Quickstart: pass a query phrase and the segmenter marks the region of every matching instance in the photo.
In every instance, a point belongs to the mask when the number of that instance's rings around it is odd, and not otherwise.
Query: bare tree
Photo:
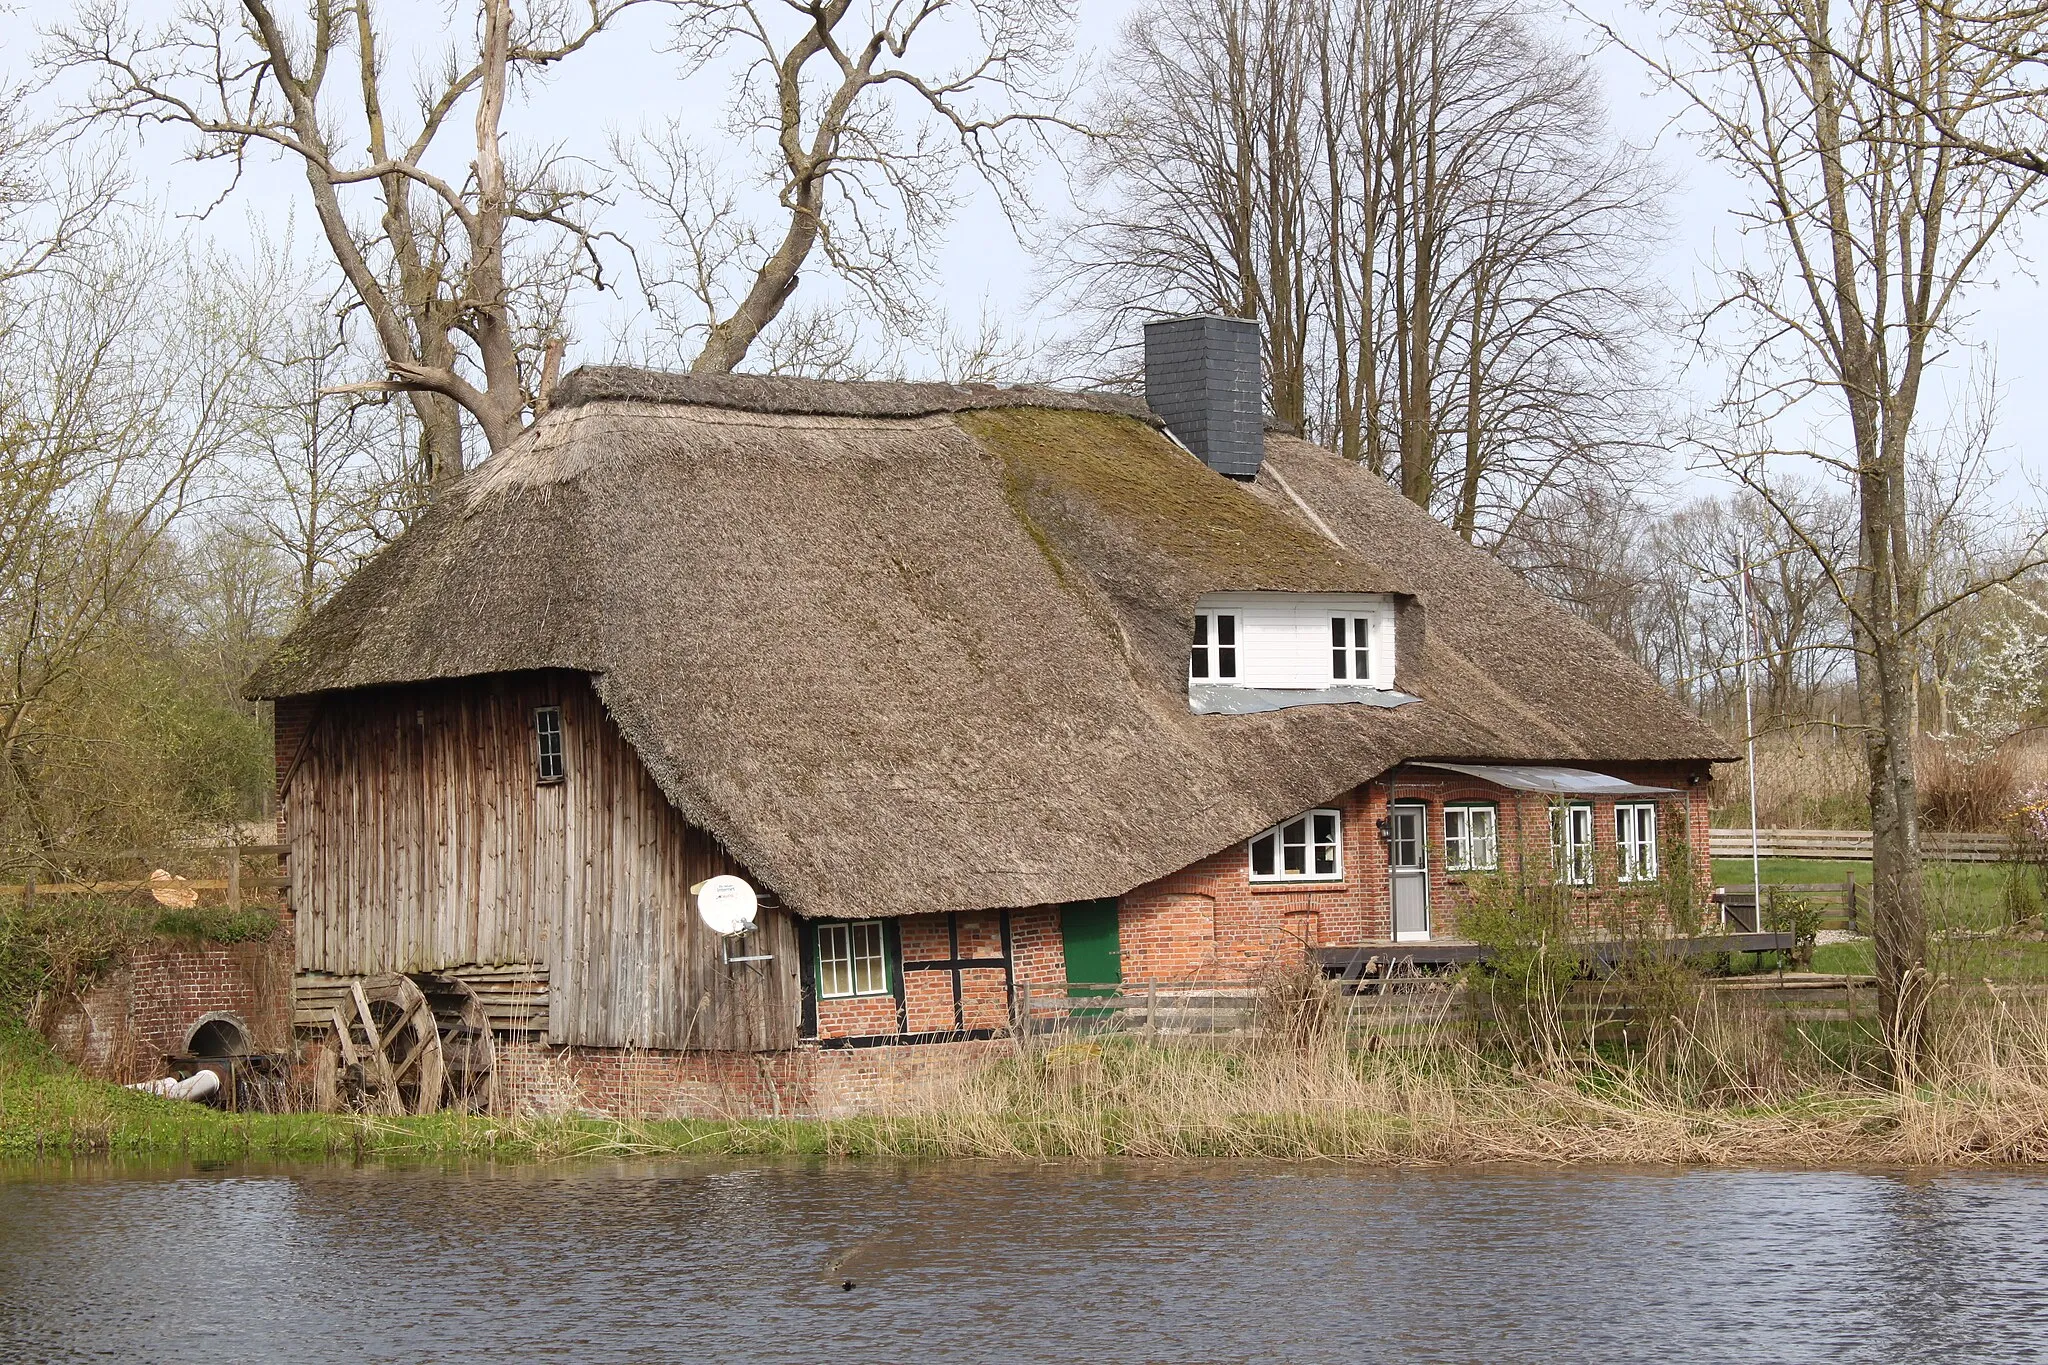
[[[573,56],[637,0],[535,0],[518,19],[509,0],[476,0],[474,46],[431,74],[391,60],[375,0],[312,0],[301,18],[280,11],[268,0],[199,0],[159,29],[139,27],[121,0],[85,0],[73,21],[51,34],[49,59],[96,77],[81,117],[175,126],[193,133],[192,159],[227,161],[239,172],[250,155],[270,149],[298,163],[322,234],[379,344],[390,378],[369,386],[410,395],[424,459],[437,486],[455,478],[463,467],[461,413],[467,413],[494,452],[518,434],[544,387],[541,358],[559,335],[560,299],[574,278],[598,270],[585,210],[589,197],[559,155],[543,155],[525,166],[507,159],[502,126],[509,92],[519,80]],[[474,106],[469,149],[455,150],[462,109]],[[455,158],[468,174],[453,180],[435,168]],[[411,99],[391,87],[416,74]]]
[[[291,567],[285,610],[296,619],[309,612],[369,554],[400,532],[431,495],[427,470],[407,436],[414,418],[410,405],[389,394],[353,392],[344,377],[373,361],[376,343],[359,336],[360,314],[344,306],[345,289],[325,288],[334,281],[298,252],[288,231],[279,234],[255,222],[253,253],[237,259],[217,252],[208,267],[216,285],[213,304],[234,336],[244,373],[236,399],[240,433],[215,482],[217,502],[233,507],[235,535],[256,538]]]
[[[1852,629],[1873,831],[1873,905],[1880,998],[1893,1053],[1907,1066],[1916,1055],[1929,976],[1914,767],[1922,650],[1928,623],[1987,585],[1974,579],[1929,596],[1912,533],[1912,466],[1923,450],[1922,394],[1970,287],[2035,193],[2034,181],[2001,164],[1961,154],[1942,137],[1930,109],[1958,122],[2013,70],[2014,58],[1967,43],[1937,11],[1898,0],[1688,0],[1675,6],[1686,40],[1707,59],[1691,67],[1645,53],[1647,60],[1706,117],[1711,153],[1744,178],[1754,192],[1746,221],[1757,250],[1727,276],[1733,288],[1708,314],[1739,327],[1726,342],[1732,379],[1722,408],[1727,434],[1702,443],[1774,508],[1794,534],[1808,535],[1804,518],[1783,496],[1775,456],[1792,455],[1837,473],[1851,490],[1858,546],[1850,562],[1822,560]],[[1877,79],[1856,80],[1830,52],[1843,52]]]
[[[739,366],[794,295],[802,272],[815,253],[882,320],[901,332],[923,319],[922,285],[929,247],[959,205],[958,177],[974,171],[1012,213],[1028,213],[1029,146],[1046,147],[1045,133],[1064,124],[1058,87],[1070,17],[1065,0],[680,0],[676,40],[692,75],[733,56],[743,62],[731,132],[760,151],[759,170],[776,195],[772,215],[755,215],[723,159],[691,145],[674,123],[621,152],[634,186],[662,219],[672,265],[643,270],[643,280],[674,331],[700,338],[691,369],[720,374]],[[951,65],[937,55],[951,44],[968,54]],[[659,300],[680,293],[693,317]]]
[[[1367,464],[1473,540],[1512,536],[1532,502],[1561,487],[1580,494],[1634,472],[1645,450],[1644,388],[1636,351],[1651,301],[1640,285],[1635,255],[1654,230],[1658,186],[1640,153],[1611,143],[1593,79],[1582,62],[1544,42],[1516,4],[1457,5],[1449,0],[1202,0],[1192,5],[1149,5],[1131,21],[1089,123],[1099,130],[1080,187],[1088,205],[1048,266],[1056,288],[1093,320],[1077,344],[1103,350],[1130,338],[1142,317],[1190,309],[1224,311],[1262,322],[1274,414]]]

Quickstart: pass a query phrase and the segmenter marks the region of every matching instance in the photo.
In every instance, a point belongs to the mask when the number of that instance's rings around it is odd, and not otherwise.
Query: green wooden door
[[[1061,925],[1066,965],[1066,979],[1070,986],[1078,985],[1112,987],[1122,981],[1118,924],[1118,899],[1110,899],[1067,903],[1061,907]],[[1089,993],[1108,994],[1113,992],[1103,990]]]

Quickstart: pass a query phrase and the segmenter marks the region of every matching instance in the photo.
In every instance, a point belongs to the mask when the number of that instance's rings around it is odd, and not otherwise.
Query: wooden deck
[[[1317,949],[1315,954],[1325,973],[1348,982],[1385,975],[1396,966],[1423,971],[1454,968],[1485,960],[1490,950],[1481,944],[1465,941],[1438,939],[1427,941],[1378,941]],[[1793,936],[1786,933],[1751,933],[1747,932],[1657,941],[1658,951],[1670,955],[1691,957],[1723,952],[1755,953],[1788,951],[1793,945]],[[1586,945],[1598,965],[1610,967],[1638,944],[1597,940]]]

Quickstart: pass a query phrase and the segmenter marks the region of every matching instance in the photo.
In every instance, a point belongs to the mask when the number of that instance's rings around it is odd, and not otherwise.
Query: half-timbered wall
[[[427,970],[476,963],[537,962],[549,967],[549,1042],[595,1046],[768,1051],[793,1045],[801,1000],[796,935],[788,914],[765,907],[745,955],[769,954],[772,962],[731,965],[689,905],[688,887],[719,872],[745,874],[712,838],[684,821],[653,782],[581,673],[525,673],[422,686],[337,693],[295,703],[292,726],[280,725],[286,834],[300,968],[340,974]],[[536,783],[534,713],[541,706],[561,707],[567,775],[559,784]]]

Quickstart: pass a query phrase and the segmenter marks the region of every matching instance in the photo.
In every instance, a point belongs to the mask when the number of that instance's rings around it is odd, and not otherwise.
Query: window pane
[[[1216,619],[1216,641],[1219,646],[1234,646],[1236,617],[1231,614],[1219,614]]]
[[[1217,674],[1218,678],[1233,678],[1237,676],[1236,649],[1231,647],[1219,646],[1216,651],[1218,663]]]
[[[878,922],[868,922],[852,926],[853,950],[853,990],[855,994],[865,995],[886,994],[888,989],[883,943],[882,925]]]
[[[1314,871],[1316,875],[1333,876],[1338,872],[1339,860],[1338,817],[1333,813],[1319,813],[1313,817],[1314,833]]]
[[[847,930],[845,925],[831,925],[818,928],[819,989],[822,996],[845,996],[853,993],[851,966]]]
[[[1332,637],[1332,675],[1334,679],[1342,680],[1347,678],[1347,646],[1345,618],[1335,617],[1331,619]]]
[[[1193,644],[1197,647],[1205,646],[1208,642],[1209,617],[1205,614],[1197,614],[1194,618]]]
[[[1208,660],[1208,651],[1204,648],[1198,646],[1191,650],[1190,661],[1190,675],[1194,678],[1201,679],[1209,677]]]
[[[1469,856],[1466,843],[1467,814],[1464,808],[1453,808],[1445,809],[1444,819],[1446,866],[1455,871],[1466,866]]]
[[[562,727],[559,707],[543,707],[535,710],[536,750],[536,776],[541,781],[558,781],[564,776]]]
[[[1478,807],[1470,811],[1471,845],[1467,861],[1472,868],[1491,869],[1497,865],[1496,834],[1496,811],[1490,807]]]
[[[1297,820],[1286,824],[1282,830],[1282,872],[1289,875],[1305,875],[1307,868],[1307,821]]]
[[[1274,833],[1269,832],[1253,840],[1251,846],[1251,862],[1253,874],[1262,877],[1275,875],[1275,847],[1276,837]]]
[[[1362,682],[1371,678],[1370,649],[1371,632],[1369,619],[1355,618],[1353,622],[1353,651],[1354,677]]]

